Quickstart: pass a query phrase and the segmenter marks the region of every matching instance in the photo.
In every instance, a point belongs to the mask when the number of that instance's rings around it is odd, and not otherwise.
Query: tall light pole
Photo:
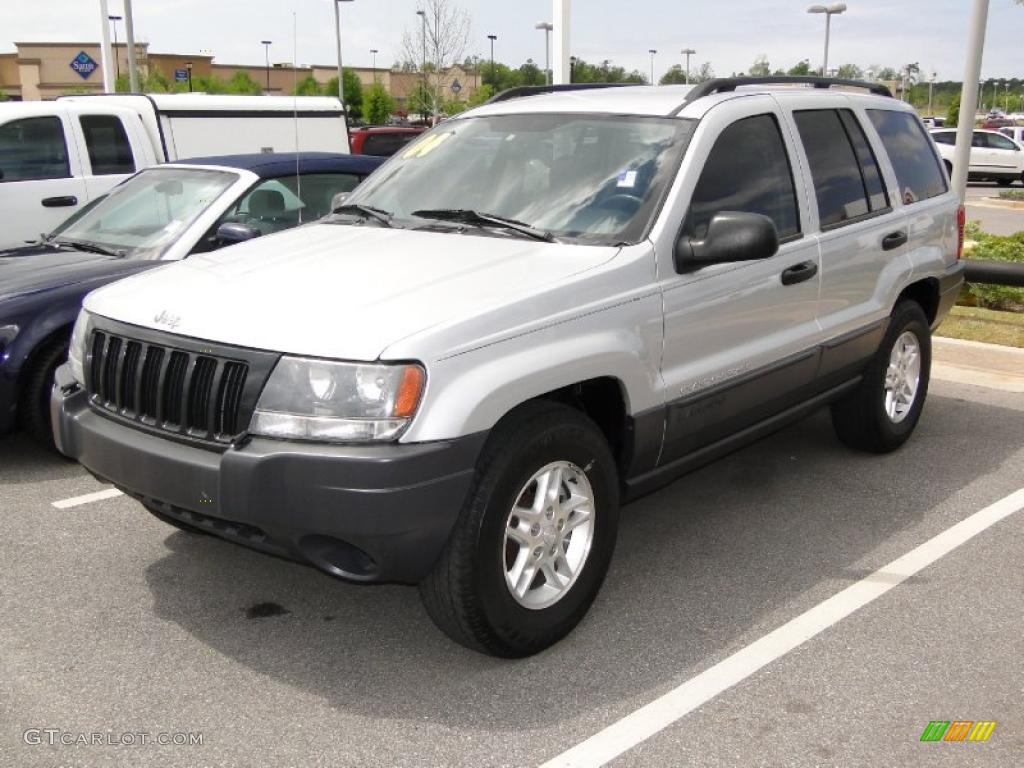
[[[112,55],[108,7],[107,0],[100,0],[101,30],[101,63],[103,78],[103,88],[105,93],[115,93],[115,87],[114,70],[112,66]]]
[[[372,57],[373,65],[372,63],[373,75],[373,79],[375,84],[377,83],[377,79],[376,66],[375,62],[376,60],[376,56],[379,51],[378,49],[370,49],[373,59]]]
[[[824,51],[822,70],[822,76],[827,78],[828,72],[828,59],[830,35],[830,26],[831,16],[840,14],[846,11],[847,7],[845,3],[834,3],[827,6],[818,4],[810,6],[807,10],[808,13],[826,15],[826,25]]]
[[[114,49],[115,71],[116,76],[118,79],[120,74],[119,69],[119,58],[117,50],[118,41],[117,26],[117,22],[122,20],[124,18],[119,15],[108,15],[107,19],[113,22]],[[116,89],[116,80],[115,82],[115,91]]]
[[[422,24],[421,27],[421,43],[422,51],[421,74],[421,98],[424,102],[421,106],[421,114],[425,119],[425,100],[427,96],[428,88],[427,81],[426,64],[427,56],[426,47],[427,25],[426,12],[424,9],[416,10],[416,14],[421,17]]]
[[[962,204],[965,199],[969,161],[974,123],[974,112],[977,95],[975,91],[980,77],[989,3],[988,0],[973,0],[967,42],[961,99],[959,112],[951,183]]]
[[[132,0],[124,0],[124,8],[126,39],[127,46],[129,77],[130,91],[133,93],[139,93],[140,89],[137,66],[134,33],[132,5]]]
[[[540,22],[536,24],[535,29],[545,31],[545,84],[551,84],[550,54],[550,34],[553,29],[553,24],[548,22]]]
[[[488,34],[487,37],[490,42],[490,67],[491,83],[492,87],[496,87],[496,83],[494,57],[494,45],[498,35]]]
[[[933,70],[929,77],[928,106],[928,115],[933,117],[933,86],[936,79],[936,74]]]
[[[333,0],[335,20],[337,67],[338,89],[339,99],[341,103],[344,117],[347,125],[347,107],[344,95],[343,68],[340,19],[339,2],[350,2],[353,0]]]
[[[265,46],[265,67],[266,89],[268,94],[270,91],[270,72],[269,49],[273,42],[269,40],[260,40],[261,44]]]
[[[685,84],[689,84],[690,80],[690,56],[696,53],[695,49],[689,48],[684,48],[680,53],[686,56]]]
[[[651,59],[650,69],[651,73],[651,86],[655,85],[654,76],[654,58],[657,53],[657,49],[649,49],[649,52]]]

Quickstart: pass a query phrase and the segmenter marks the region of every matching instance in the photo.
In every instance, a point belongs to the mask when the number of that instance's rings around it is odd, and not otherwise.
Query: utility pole
[[[343,62],[342,55],[341,32],[339,2],[350,2],[353,0],[331,0],[334,7],[335,22],[337,65],[338,93],[346,123],[348,119],[347,110],[344,93]]]
[[[416,10],[416,14],[420,16],[422,21],[421,30],[422,64],[421,62],[421,100],[425,100],[428,92],[426,65],[426,32],[427,28],[426,23],[426,13],[424,9]],[[425,104],[421,104],[421,116],[425,118]]]
[[[269,48],[272,43],[270,40],[261,40],[261,44],[265,46],[265,71],[266,91],[269,95],[270,89],[270,71]]]
[[[989,4],[988,0],[973,0],[970,20],[959,114],[953,165],[952,184],[962,204],[965,200],[969,160],[974,124],[974,108],[977,96],[976,86],[979,82]]]
[[[830,36],[830,26],[831,16],[840,14],[846,11],[847,7],[845,3],[834,3],[827,6],[818,4],[810,6],[807,10],[808,13],[817,14],[825,14],[826,18],[826,25],[823,63],[821,71],[822,77],[828,77],[828,60]]]
[[[137,66],[131,0],[124,0],[124,10],[128,51],[128,59],[130,90],[133,93],[140,93]]]
[[[377,76],[375,60],[376,62],[376,56],[379,51],[378,49],[370,49],[373,59],[372,58],[373,63],[372,65],[374,85],[377,83]]]
[[[545,84],[550,86],[551,82],[550,55],[550,34],[553,29],[553,24],[546,22],[540,22],[535,25],[535,29],[545,31]]]
[[[696,53],[695,49],[689,48],[684,48],[681,52],[686,58],[685,83],[687,86],[690,82],[690,56]]]
[[[936,78],[936,74],[933,70],[929,77],[928,106],[928,115],[933,117],[933,86]]]
[[[487,37],[490,42],[490,67],[491,83],[492,87],[496,88],[495,64],[494,61],[494,44],[497,38],[497,36],[493,34],[488,34]]]
[[[571,0],[552,0],[552,18],[554,30],[553,47],[552,53],[553,67],[552,79],[554,84],[566,84],[571,82],[572,72],[570,57],[570,34]]]
[[[651,59],[650,69],[651,73],[651,86],[655,85],[654,74],[654,58],[657,53],[657,49],[649,49],[649,52]]]
[[[112,56],[110,34],[108,21],[109,17],[107,0],[100,0],[100,9],[102,22],[101,53],[101,64],[103,71],[104,93],[115,93],[116,86]]]

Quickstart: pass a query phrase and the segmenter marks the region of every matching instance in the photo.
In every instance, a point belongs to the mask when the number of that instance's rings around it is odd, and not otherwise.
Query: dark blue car
[[[47,402],[54,369],[66,359],[71,330],[85,295],[99,286],[141,271],[247,239],[288,229],[326,215],[336,194],[350,191],[383,162],[384,158],[318,153],[283,153],[200,158],[146,168],[72,216],[41,242],[0,252],[0,436],[22,426],[45,445],[52,445]]]

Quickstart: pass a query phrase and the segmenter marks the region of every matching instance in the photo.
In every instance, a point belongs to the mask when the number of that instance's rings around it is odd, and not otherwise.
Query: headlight
[[[70,368],[73,378],[81,385],[85,385],[84,362],[86,355],[87,333],[89,321],[88,313],[84,309],[80,311],[74,326],[69,346],[69,360]]]
[[[381,365],[342,363],[303,358],[283,357],[278,363],[260,397],[253,415],[249,431],[254,434],[284,438],[345,442],[384,440],[394,439],[401,433],[417,410],[424,387],[425,373],[421,366],[412,364]]]

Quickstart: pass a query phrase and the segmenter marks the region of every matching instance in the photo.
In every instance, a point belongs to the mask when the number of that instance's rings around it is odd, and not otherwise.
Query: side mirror
[[[705,238],[697,242],[682,233],[676,243],[674,258],[677,270],[681,272],[709,264],[745,261],[769,258],[777,253],[779,245],[777,230],[771,219],[760,214],[731,211],[725,211],[716,214],[710,221]]]
[[[347,200],[350,196],[352,192],[338,192],[332,197],[331,204],[331,211],[334,212],[340,207],[344,206]]]
[[[219,226],[216,232],[216,240],[227,244],[242,242],[256,238],[262,235],[260,231],[243,223],[233,222],[225,222]]]

